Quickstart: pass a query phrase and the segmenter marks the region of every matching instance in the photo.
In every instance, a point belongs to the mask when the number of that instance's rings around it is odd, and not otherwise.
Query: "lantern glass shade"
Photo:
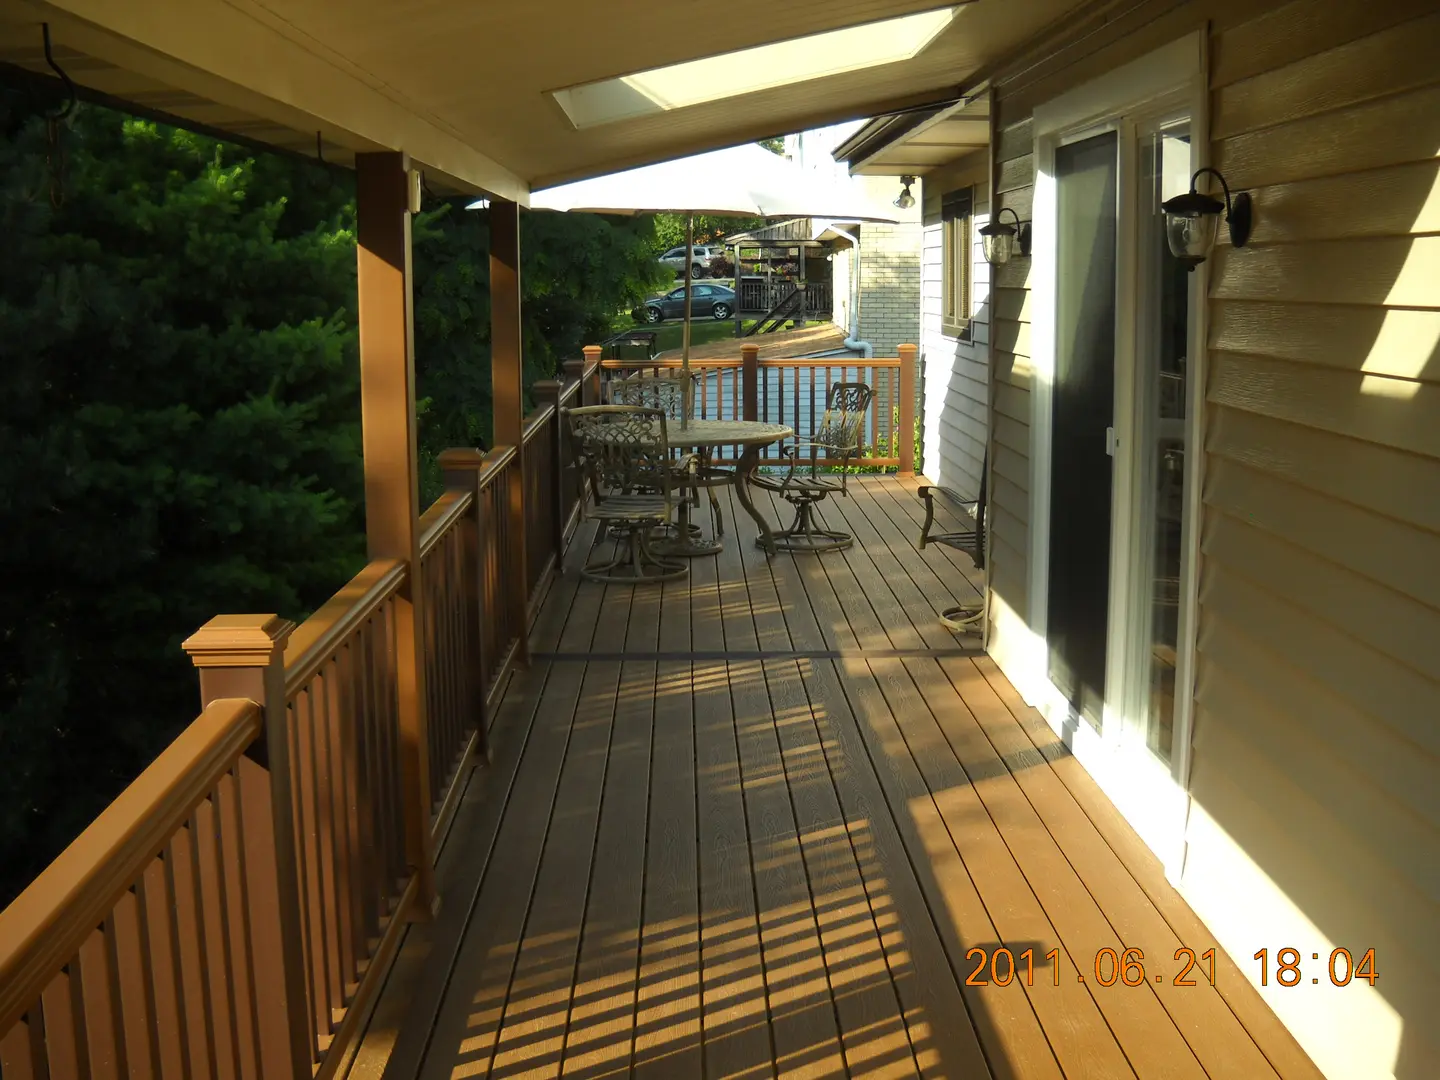
[[[982,232],[983,253],[987,262],[996,265],[1008,263],[1013,250],[1015,231],[1011,226],[1002,226],[996,232],[988,233]]]
[[[1170,249],[1177,259],[1193,267],[1204,260],[1213,246],[1221,216],[1226,210],[1225,204],[1216,199],[1193,191],[1173,198],[1163,203],[1162,208],[1166,216],[1166,234]]]

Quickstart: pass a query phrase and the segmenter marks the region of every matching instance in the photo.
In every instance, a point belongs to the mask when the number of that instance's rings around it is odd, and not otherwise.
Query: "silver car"
[[[689,273],[692,278],[701,278],[708,268],[713,257],[721,250],[715,247],[697,245],[691,249],[691,258],[689,262]],[[684,245],[668,250],[658,258],[659,262],[673,269],[678,276],[684,274],[686,265]]]

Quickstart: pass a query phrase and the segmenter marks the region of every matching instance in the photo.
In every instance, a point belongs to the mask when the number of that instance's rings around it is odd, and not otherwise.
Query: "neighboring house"
[[[925,471],[970,498],[988,467],[988,652],[1066,741],[1298,1040],[1330,1078],[1440,1076],[1440,792],[1440,395],[1440,266],[1436,150],[1440,143],[1440,17],[1431,3],[1146,3],[1009,58],[973,96],[944,108],[878,117],[837,151],[858,172],[924,176],[923,330]],[[1254,201],[1253,235],[1236,248],[1223,222],[1211,256],[1191,275],[1168,251],[1159,202],[1189,190],[1192,172],[1208,164]],[[976,231],[1003,207],[1031,229],[1031,251],[992,268],[981,256]],[[1304,971],[1277,972],[1276,953],[1289,947]]]
[[[981,254],[976,230],[988,222],[988,112],[984,100],[967,105],[870,121],[834,150],[836,160],[852,162],[855,171],[874,183],[882,176],[915,176],[916,213],[923,223],[910,251],[913,227],[904,233],[905,247],[880,263],[881,281],[866,275],[870,296],[879,295],[882,315],[899,303],[910,302],[908,330],[920,348],[921,373],[917,380],[923,472],[934,481],[971,500],[979,493],[988,427],[989,268]],[[897,138],[903,132],[927,139],[923,150]],[[883,235],[884,225],[866,227]],[[941,156],[939,168],[927,161]],[[890,179],[895,195],[901,189]]]

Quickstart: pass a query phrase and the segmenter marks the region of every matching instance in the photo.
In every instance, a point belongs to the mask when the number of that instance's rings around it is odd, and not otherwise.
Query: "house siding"
[[[993,203],[1030,220],[1034,177],[1033,106],[1202,26],[1210,28],[1210,161],[1254,200],[1255,231],[1246,249],[1219,244],[1208,265],[1205,446],[1191,797],[1182,891],[1244,971],[1256,977],[1255,950],[1270,949],[1271,984],[1259,991],[1329,1077],[1440,1077],[1440,722],[1440,162],[1440,12],[1417,0],[1380,4],[1301,0],[1284,5],[1211,0],[1187,5],[1150,3],[1060,55],[1025,58],[997,79]],[[1026,642],[1031,367],[1029,259],[996,268],[991,295],[992,423],[991,651],[1007,671],[1023,668]],[[1308,980],[1334,946],[1375,953],[1382,976],[1376,985],[1277,987],[1272,958],[1285,945],[1302,950]]]
[[[922,470],[928,478],[970,500],[978,496],[983,470],[990,403],[989,351],[990,327],[989,264],[984,260],[977,230],[989,221],[988,156],[963,159],[960,167],[927,177],[924,186],[924,220],[920,259],[920,328],[921,364]],[[946,193],[963,188],[973,188],[971,236],[972,263],[971,318],[968,338],[945,333],[943,322],[943,227],[940,201]]]

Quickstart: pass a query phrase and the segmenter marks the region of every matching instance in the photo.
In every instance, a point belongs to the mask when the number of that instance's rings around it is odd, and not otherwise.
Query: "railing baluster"
[[[151,982],[154,997],[156,1022],[165,1031],[159,1045],[167,1052],[160,1057],[166,1076],[179,1075],[184,1080],[190,1080],[195,1074],[192,1062],[193,1052],[183,1000],[181,967],[173,903],[172,873],[170,859],[164,854],[154,860],[136,885],[146,952],[158,960],[153,966]]]
[[[141,918],[142,911],[136,885],[121,896],[112,913],[107,928],[114,974],[111,992],[120,1010],[124,1043],[128,1068],[136,1076],[161,1077],[158,1042],[159,1025],[155,1009],[151,978],[152,955],[148,947],[148,929]]]
[[[234,1004],[235,978],[230,961],[226,905],[219,863],[219,823],[212,795],[196,807],[191,818],[191,861],[196,903],[197,927],[203,961],[202,978],[212,997],[207,1013],[217,1077],[239,1076],[238,1047],[238,1021]]]

